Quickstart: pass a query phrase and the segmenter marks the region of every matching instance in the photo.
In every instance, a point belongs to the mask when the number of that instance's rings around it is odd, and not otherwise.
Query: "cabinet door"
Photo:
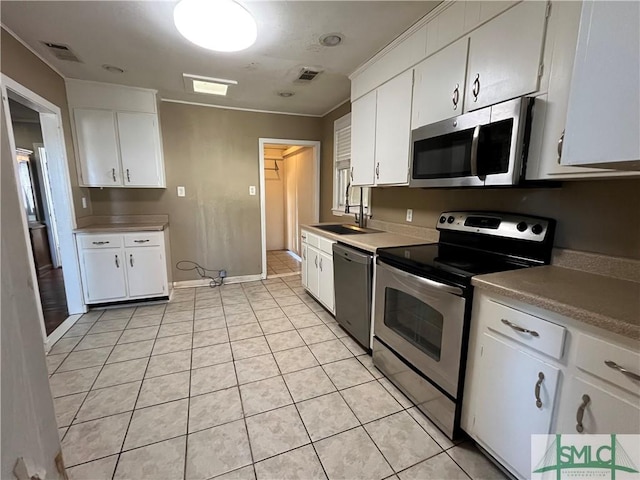
[[[85,300],[89,303],[99,303],[124,299],[127,297],[127,293],[125,275],[125,267],[122,249],[87,249],[82,251],[82,263],[81,267],[84,286]]]
[[[333,265],[333,259],[331,255],[321,252],[319,256],[320,257],[319,266],[319,296],[320,300],[327,308],[331,313],[335,313],[334,311],[335,299]]]
[[[88,186],[118,186],[122,185],[118,144],[116,130],[115,116],[113,111],[89,109],[74,109],[74,117],[78,148],[78,153],[81,169],[81,175],[80,184]]]
[[[138,113],[129,113],[117,112],[117,122],[124,181],[124,185],[142,187],[160,187],[164,186],[162,158],[157,118],[156,114]]]
[[[558,420],[558,433],[573,434],[581,433],[585,434],[609,434],[613,433],[626,434],[637,434],[640,430],[640,410],[636,396],[634,404],[624,399],[620,393],[616,394],[614,388],[603,389],[577,377],[571,377],[568,388],[564,391],[561,399],[560,412]],[[582,433],[577,426],[579,417],[583,418],[581,424],[583,428]],[[588,395],[588,399],[584,399],[584,395]]]
[[[129,294],[129,297],[135,298],[142,297],[150,297],[167,295],[166,280],[166,266],[163,247],[157,246],[150,246],[125,249],[125,256]]]
[[[609,162],[640,160],[640,143],[637,138],[640,127],[640,31],[638,25],[640,14],[640,2],[583,2],[575,60],[569,96],[566,130],[561,161],[567,165],[605,164]]]
[[[464,38],[449,46],[438,53],[426,59],[415,68],[414,75],[412,118],[411,128],[413,129],[455,116],[462,113],[467,57],[468,39]]]
[[[471,33],[470,40],[467,80],[464,106],[465,112],[538,91],[541,58],[546,22],[547,2],[522,2]]]
[[[352,175],[351,184],[354,186],[368,186],[374,184],[375,139],[376,133],[376,102],[377,92],[374,90],[353,102],[351,116],[351,161]]]
[[[481,379],[475,404],[475,415],[472,421],[474,435],[522,477],[530,477],[531,434],[549,434],[550,430],[559,374],[559,370],[524,352],[484,332],[480,340],[481,356],[476,374]],[[536,387],[539,383],[539,390],[540,408],[536,403]],[[540,381],[540,373],[545,377]]]
[[[413,70],[409,70],[396,77],[378,88],[377,97],[375,148],[375,185],[385,185],[404,184],[408,183],[409,158],[411,135],[411,117],[413,78]]]
[[[315,248],[307,245],[307,288],[312,295],[319,299],[319,267],[320,255],[319,251]]]
[[[306,288],[308,287],[308,280],[307,249],[307,244],[302,242],[302,252],[301,259],[302,257],[301,266],[301,278],[302,286]]]

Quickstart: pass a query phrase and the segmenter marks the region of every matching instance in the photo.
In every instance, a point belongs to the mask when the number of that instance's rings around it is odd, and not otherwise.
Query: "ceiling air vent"
[[[59,44],[48,42],[42,42],[55,57],[60,60],[66,61],[70,61],[79,63],[83,63],[72,50],[71,50],[69,46],[63,44]]]
[[[321,71],[308,68],[303,68],[297,78],[296,81],[305,82],[309,82],[313,80],[317,75],[321,73]]]

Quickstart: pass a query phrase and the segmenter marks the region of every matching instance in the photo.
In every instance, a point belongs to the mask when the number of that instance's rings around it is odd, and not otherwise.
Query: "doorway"
[[[301,264],[300,225],[317,223],[319,218],[319,142],[277,139],[260,139],[261,194],[263,270],[262,278],[300,274]]]
[[[43,337],[46,351],[65,333],[86,310],[83,299],[73,231],[76,226],[65,145],[62,133],[62,117],[60,108],[2,74],[2,108],[6,121],[6,130],[1,133],[7,135],[12,150],[14,170],[22,213],[22,225],[14,227],[23,229],[26,244],[29,246],[29,267],[33,283],[39,287],[35,292]]]

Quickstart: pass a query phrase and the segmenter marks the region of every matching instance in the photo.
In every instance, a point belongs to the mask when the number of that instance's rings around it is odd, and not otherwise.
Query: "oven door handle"
[[[481,125],[476,125],[474,129],[472,140],[470,158],[471,175],[479,177],[478,172],[478,148],[480,131]]]
[[[463,290],[459,287],[448,285],[416,275],[401,270],[382,262],[381,266],[396,275],[432,288],[459,296],[463,296]]]

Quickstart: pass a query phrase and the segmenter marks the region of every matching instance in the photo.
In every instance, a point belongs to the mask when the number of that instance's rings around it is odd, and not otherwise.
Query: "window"
[[[368,212],[370,189],[367,187],[351,187],[350,183],[351,177],[351,114],[347,114],[334,122],[334,192],[333,211],[334,215],[342,215],[346,213],[354,214],[358,212],[360,203],[360,195],[362,194],[364,209],[365,213]],[[347,200],[350,212],[346,212],[347,208]]]

